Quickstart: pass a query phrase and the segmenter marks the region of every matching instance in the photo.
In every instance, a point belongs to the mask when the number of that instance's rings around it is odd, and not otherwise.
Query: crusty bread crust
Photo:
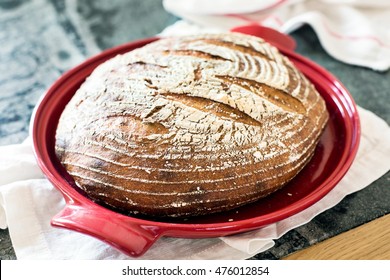
[[[234,33],[189,36],[163,39],[123,55],[119,55],[97,67],[76,93],[63,112],[58,125],[56,137],[56,154],[76,183],[93,201],[130,214],[138,213],[155,216],[193,216],[228,210],[257,200],[275,191],[291,180],[311,158],[328,118],[325,103],[314,87],[294,66],[289,60],[260,38]]]

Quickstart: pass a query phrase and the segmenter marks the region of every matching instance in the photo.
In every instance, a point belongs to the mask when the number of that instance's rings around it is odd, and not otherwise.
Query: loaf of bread
[[[308,162],[312,156],[328,118],[328,114],[324,101],[314,87],[293,64],[274,47],[257,37],[235,33],[198,35],[162,39],[125,54],[116,56],[97,67],[81,86],[62,113],[56,133],[56,153],[59,160],[73,178],[77,186],[92,200],[122,213],[177,217],[199,215],[228,210],[253,202],[279,189],[292,179]]]

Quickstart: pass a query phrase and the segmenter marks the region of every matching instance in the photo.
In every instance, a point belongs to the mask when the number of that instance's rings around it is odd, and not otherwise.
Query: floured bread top
[[[98,67],[78,90],[63,112],[58,126],[56,140],[56,154],[78,186],[93,200],[122,212],[162,216],[181,216],[204,214],[226,210],[254,201],[278,189],[294,177],[310,159],[328,118],[324,101],[311,84],[278,50],[256,37],[235,33],[202,35],[163,39],[109,60]]]

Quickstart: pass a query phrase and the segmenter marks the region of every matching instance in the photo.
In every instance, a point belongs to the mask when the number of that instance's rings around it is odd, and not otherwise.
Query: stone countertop
[[[178,19],[164,11],[159,0],[130,1],[126,0],[107,1],[103,0],[31,0],[27,1],[10,0],[0,2],[0,145],[19,143],[27,137],[30,117],[33,109],[39,98],[52,83],[65,71],[102,50],[136,39],[155,35]],[[363,190],[348,196],[339,204],[318,216],[309,223],[289,232],[277,241],[274,247],[253,257],[253,259],[277,259],[363,224],[390,212],[390,173],[388,173]],[[309,58],[333,73],[350,91],[357,104],[373,112],[390,124],[390,71],[376,72],[365,68],[352,66],[339,62],[332,58],[324,51],[312,29],[307,25],[292,34],[298,43],[297,52]],[[7,230],[0,230],[0,259],[16,259]]]

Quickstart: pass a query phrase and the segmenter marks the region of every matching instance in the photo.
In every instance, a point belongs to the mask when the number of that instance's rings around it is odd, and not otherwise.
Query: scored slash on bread
[[[275,48],[257,37],[234,33],[169,38],[163,39],[109,60],[97,67],[80,88],[66,107],[59,121],[56,137],[56,155],[77,184],[92,200],[124,213],[174,217],[199,215],[228,210],[257,200],[279,189],[292,179],[307,163],[311,158],[328,118],[325,103],[312,84],[296,69],[292,63]]]

